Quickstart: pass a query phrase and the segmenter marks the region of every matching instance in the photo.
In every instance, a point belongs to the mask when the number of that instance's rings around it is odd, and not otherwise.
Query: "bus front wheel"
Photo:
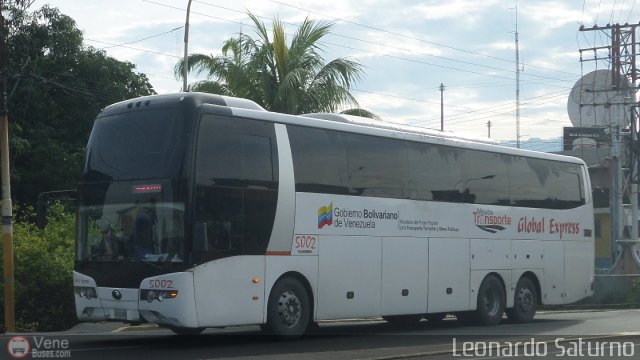
[[[505,292],[501,281],[494,275],[488,275],[482,282],[478,291],[477,308],[476,312],[478,320],[481,324],[490,326],[500,324],[505,307]]]
[[[537,299],[538,297],[536,287],[531,279],[527,277],[521,277],[516,286],[514,301],[514,307],[511,309],[507,309],[506,313],[509,320],[518,323],[526,323],[532,321],[537,309]]]
[[[280,280],[273,287],[270,294],[267,307],[267,323],[261,328],[268,333],[282,338],[291,339],[297,338],[301,336],[306,332],[311,320],[311,304],[309,295],[304,286],[296,279],[288,277]]]

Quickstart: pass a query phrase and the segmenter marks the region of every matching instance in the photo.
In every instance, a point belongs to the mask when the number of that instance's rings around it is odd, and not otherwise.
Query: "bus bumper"
[[[140,315],[148,322],[171,327],[190,328],[195,328],[199,327],[196,315],[195,301],[194,280],[192,272],[181,272],[177,273],[172,273],[144,279],[140,285],[140,298],[139,303]]]
[[[74,271],[73,273],[74,283],[74,293],[77,317],[79,321],[87,322],[110,321],[141,322],[141,318],[138,308],[138,303],[139,293],[138,289],[129,289],[97,287],[96,282],[92,278]]]

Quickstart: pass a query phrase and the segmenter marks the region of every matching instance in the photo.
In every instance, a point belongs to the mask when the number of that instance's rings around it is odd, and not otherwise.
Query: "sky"
[[[333,23],[331,33],[320,41],[325,60],[345,57],[363,64],[365,75],[351,90],[361,107],[378,114],[386,121],[439,130],[443,103],[444,130],[468,136],[487,137],[500,141],[516,141],[516,62],[515,39],[517,30],[519,54],[520,141],[531,141],[533,150],[544,150],[548,144],[537,140],[562,137],[562,127],[572,126],[567,113],[567,101],[573,85],[586,73],[611,66],[605,61],[580,61],[580,50],[609,44],[605,31],[579,31],[580,26],[632,23],[640,22],[640,1],[632,0],[499,0],[385,0],[193,0],[191,7],[188,52],[219,55],[224,41],[241,33],[255,35],[247,10],[256,15],[270,28],[274,18],[284,22],[288,40],[305,18]],[[184,27],[188,0],[36,0],[30,10],[35,10],[46,4],[73,18],[84,35],[85,46],[104,50],[109,56],[136,64],[136,71],[146,74],[157,93],[180,92],[183,83],[172,75],[175,64],[182,59],[184,48]],[[190,83],[204,78],[189,74]],[[593,58],[593,53],[585,51],[582,59]]]

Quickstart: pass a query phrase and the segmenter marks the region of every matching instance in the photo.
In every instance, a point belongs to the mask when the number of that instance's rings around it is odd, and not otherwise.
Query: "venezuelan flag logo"
[[[318,229],[320,229],[327,225],[331,226],[333,222],[332,215],[332,203],[331,203],[327,206],[325,206],[318,208]]]

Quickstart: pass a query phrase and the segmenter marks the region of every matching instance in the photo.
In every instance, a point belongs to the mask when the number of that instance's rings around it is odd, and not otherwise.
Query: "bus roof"
[[[229,109],[233,115],[287,124],[330,129],[335,130],[377,136],[394,138],[481,150],[500,153],[582,164],[585,164],[583,160],[575,157],[514,148],[503,146],[490,139],[471,138],[448,132],[443,132],[405,125],[387,122],[351,115],[328,113],[317,113],[301,115],[291,115],[272,112],[267,111],[256,103],[246,99],[197,92],[179,93],[146,96],[127,100],[110,105],[103,110],[99,116],[105,116],[151,106],[168,106],[186,103],[195,108],[203,106],[223,107]]]
[[[145,96],[126,100],[112,104],[103,109],[99,116],[106,116],[127,111],[153,106],[167,106],[176,105],[182,103],[188,103],[194,107],[198,107],[204,104],[209,104],[234,108],[240,108],[261,111],[266,110],[251,100],[212,94],[196,92],[184,92],[178,93]]]
[[[452,132],[445,132],[397,123],[387,122],[379,120],[352,115],[331,113],[314,113],[310,114],[303,114],[302,116],[348,123],[372,127],[417,134],[439,137],[443,136],[448,138],[465,140],[482,143],[493,144],[498,144],[497,141],[487,138],[479,138],[463,136]]]

